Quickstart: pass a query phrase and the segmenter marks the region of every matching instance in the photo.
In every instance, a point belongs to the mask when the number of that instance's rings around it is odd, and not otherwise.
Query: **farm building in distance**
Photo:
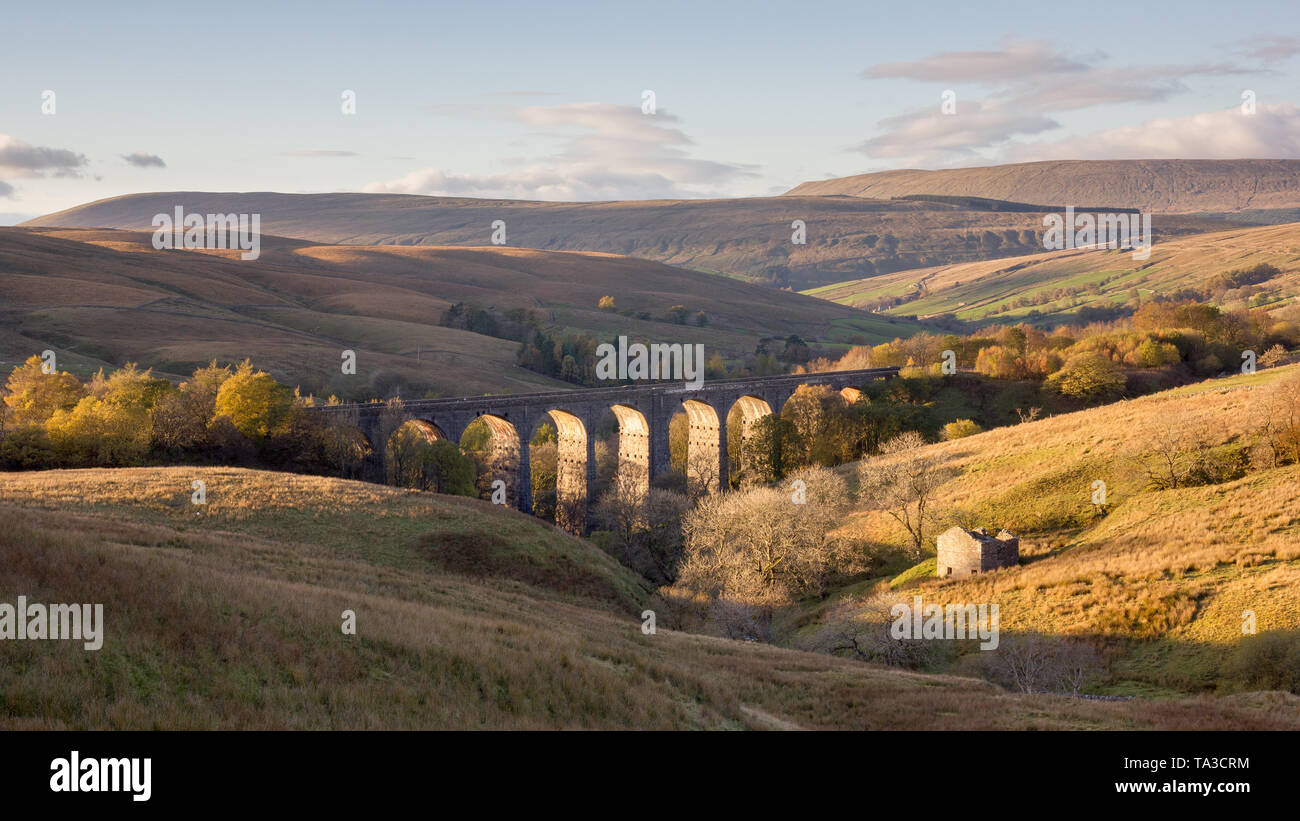
[[[1017,566],[1019,560],[1019,539],[1004,529],[995,536],[990,535],[982,528],[970,531],[955,525],[937,538],[938,549],[936,571],[936,577],[966,576],[1000,568]]]

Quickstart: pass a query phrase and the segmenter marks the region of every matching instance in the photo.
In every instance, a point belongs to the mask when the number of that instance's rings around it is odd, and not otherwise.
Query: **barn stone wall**
[[[1016,566],[1019,562],[1019,539],[1004,529],[994,537],[982,529],[968,531],[960,527],[952,527],[937,538],[938,552],[937,556],[936,577],[963,577],[1000,568]]]

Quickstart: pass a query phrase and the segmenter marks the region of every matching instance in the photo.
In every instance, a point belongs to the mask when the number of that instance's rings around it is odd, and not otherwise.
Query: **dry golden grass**
[[[233,468],[166,467],[0,473],[0,500],[32,509],[99,514],[101,522],[127,522],[167,527],[179,544],[211,534],[249,536],[268,543],[249,554],[239,551],[226,558],[255,565],[274,554],[289,566],[299,561],[291,552],[271,550],[273,545],[289,545],[313,555],[358,560],[401,570],[445,570],[451,572],[482,566],[493,569],[483,582],[515,589],[526,583],[533,594],[615,608],[624,613],[637,612],[650,592],[648,585],[591,544],[528,516],[475,499],[441,495],[324,477]],[[192,504],[193,481],[202,480],[207,504]]]
[[[637,617],[534,585],[448,574],[401,551],[431,534],[506,533],[513,542],[584,544],[508,511],[344,481],[255,472],[177,469],[0,474],[0,602],[22,595],[46,602],[103,602],[107,636],[102,650],[92,653],[66,642],[0,643],[0,724],[1,728],[438,728],[853,729],[1136,728],[1300,729],[1300,709],[1286,701],[1173,700],[1157,704],[1088,702],[1048,696],[1016,696],[974,680],[908,673],[812,654],[667,631],[644,636]],[[209,509],[191,522],[189,478],[208,480]],[[342,635],[340,615],[346,608],[357,612],[358,635]]]
[[[125,195],[79,206],[25,223],[51,227],[106,226],[129,230],[148,230],[153,214],[171,211],[179,202],[197,213],[260,213],[266,234],[348,246],[454,246],[467,249],[488,242],[492,220],[506,221],[511,248],[593,252],[649,259],[712,274],[805,287],[894,270],[1032,252],[1043,229],[1043,212],[974,209],[950,203],[796,195],[754,198],[567,203],[370,194],[301,194],[166,192]],[[1222,219],[1163,216],[1159,228],[1165,235],[1213,230],[1226,225]],[[807,244],[791,245],[791,221],[802,218],[809,228]],[[977,241],[985,230],[999,236],[997,249]]]
[[[797,334],[811,341],[854,334],[874,342],[910,335],[918,326],[908,320],[874,318],[833,303],[729,279],[617,255],[490,247],[321,246],[265,235],[260,259],[246,262],[219,253],[153,250],[148,232],[4,228],[0,236],[0,366],[13,366],[48,347],[58,353],[60,366],[83,375],[131,361],[178,378],[215,358],[236,362],[248,358],[281,381],[326,396],[333,391],[354,400],[387,395],[387,385],[399,380],[407,397],[535,391],[572,386],[514,365],[518,342],[439,326],[445,308],[460,300],[498,309],[533,308],[547,327],[560,333],[585,332],[609,341],[619,335],[700,344],[728,358],[751,354],[760,336]],[[669,324],[661,320],[668,308],[679,304],[708,316],[708,326]],[[600,298],[614,295],[618,308],[650,314],[650,321],[597,310]],[[358,352],[358,375],[342,379],[338,362],[344,348]]]
[[[1022,536],[1022,565],[966,579],[925,581],[906,591],[936,602],[997,602],[1003,631],[1033,631],[1124,640],[1156,640],[1180,647],[1165,663],[1154,663],[1146,673],[1169,685],[1191,691],[1214,686],[1214,663],[1242,637],[1243,610],[1254,611],[1260,631],[1296,629],[1300,616],[1300,465],[1258,470],[1221,485],[1150,491],[1134,460],[1153,449],[1156,437],[1168,426],[1205,430],[1214,444],[1250,442],[1264,405],[1283,380],[1300,378],[1300,365],[1256,374],[1212,381],[1147,397],[1001,429],[930,446],[931,451],[960,474],[943,487],[937,499],[945,512],[964,509],[976,524],[994,530],[1006,526]],[[880,512],[862,512],[845,528],[859,537],[901,543],[903,537]],[[1106,482],[1108,511],[1098,515],[1091,504],[1094,480]]]

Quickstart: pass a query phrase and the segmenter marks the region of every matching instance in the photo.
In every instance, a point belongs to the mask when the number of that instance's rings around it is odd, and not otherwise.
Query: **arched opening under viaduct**
[[[757,396],[747,395],[739,398],[729,409],[727,419],[729,470],[732,485],[739,485],[752,473],[751,456],[748,451],[756,423],[763,418],[773,414],[773,410],[767,401]]]
[[[722,428],[717,411],[710,405],[702,401],[689,399],[681,402],[687,421],[685,472],[688,494],[697,495],[715,491],[719,488],[722,476],[721,454],[722,448],[720,436]]]
[[[474,459],[478,470],[476,484],[481,498],[492,500],[494,490],[503,486],[496,485],[497,481],[504,482],[505,504],[518,509],[521,486],[521,443],[518,431],[510,421],[502,417],[490,414],[481,414],[467,425],[461,436],[460,444],[463,451]]]
[[[428,420],[411,419],[402,423],[390,434],[385,446],[385,480],[392,485],[449,494],[465,494],[472,491],[474,480],[473,471],[457,444],[452,442],[442,429]]]
[[[586,532],[589,478],[594,478],[595,465],[588,465],[588,432],[582,420],[575,414],[559,409],[551,409],[540,415],[529,434],[530,476],[534,514],[542,518],[552,520],[560,527],[570,532],[581,534]]]

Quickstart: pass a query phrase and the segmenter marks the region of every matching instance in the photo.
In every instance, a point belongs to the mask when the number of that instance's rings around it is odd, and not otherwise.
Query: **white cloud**
[[[750,167],[693,158],[689,152],[692,141],[675,125],[677,118],[661,109],[656,115],[644,115],[639,107],[596,103],[583,103],[554,106],[533,106],[517,109],[513,115],[518,121],[544,130],[537,136],[560,139],[560,149],[545,156],[509,160],[517,169],[495,174],[463,174],[436,167],[425,167],[394,180],[372,183],[363,188],[367,192],[571,201],[722,196],[730,183],[756,175]]]
[[[920,60],[878,64],[862,71],[860,76],[867,79],[899,78],[930,82],[953,82],[958,81],[976,83],[1015,81],[1034,75],[1063,74],[1085,70],[1086,64],[1057,53],[1045,41],[1026,41],[1008,40],[1006,46],[999,50],[942,52]]]
[[[1016,135],[1036,134],[1059,127],[1058,123],[1048,117],[1029,112],[1021,113],[1014,108],[994,101],[956,101],[956,114],[942,114],[938,106],[881,120],[885,133],[862,142],[856,149],[873,157],[903,159],[912,164],[924,165],[945,164],[974,154],[977,148],[1005,141]]]
[[[1009,39],[999,51],[943,52],[917,61],[880,64],[861,73],[867,79],[896,78],[949,84],[957,93],[957,114],[942,115],[936,91],[930,107],[878,121],[879,133],[857,145],[855,149],[875,158],[887,158],[903,164],[931,167],[997,161],[999,153],[1011,148],[1013,140],[1061,127],[1054,114],[1122,103],[1157,103],[1189,90],[1186,80],[1199,76],[1228,76],[1259,73],[1265,69],[1220,62],[1205,62],[1179,65],[1103,66],[1104,54],[1073,58],[1058,52],[1045,42]],[[1256,44],[1269,53],[1280,53],[1290,46],[1285,38],[1277,43]]]
[[[1007,159],[1014,162],[1053,159],[1143,159],[1184,158],[1189,159],[1300,158],[1300,107],[1289,104],[1259,105],[1253,115],[1244,114],[1239,107],[1182,117],[1153,119],[1137,126],[1117,128],[1052,142],[1019,143],[1008,147]]]

